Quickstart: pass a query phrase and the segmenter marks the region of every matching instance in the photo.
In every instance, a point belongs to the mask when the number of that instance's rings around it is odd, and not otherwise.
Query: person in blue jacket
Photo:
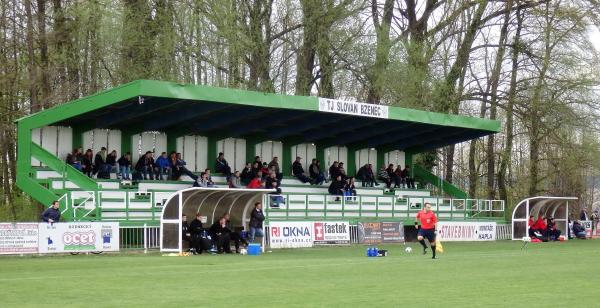
[[[160,180],[170,179],[171,177],[171,164],[169,160],[166,152],[162,152],[160,156],[157,159],[155,163],[159,170],[159,174]]]
[[[42,213],[41,217],[42,221],[50,223],[59,222],[61,214],[59,207],[59,202],[57,201],[53,201],[51,206]]]

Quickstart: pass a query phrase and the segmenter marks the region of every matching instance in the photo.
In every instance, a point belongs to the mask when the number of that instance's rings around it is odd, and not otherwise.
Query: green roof
[[[17,120],[22,125],[32,128],[54,125],[115,129],[134,131],[162,131],[179,135],[193,134],[243,138],[249,135],[267,140],[279,140],[292,138],[301,142],[317,142],[321,144],[341,145],[360,144],[369,147],[385,146],[405,150],[423,150],[432,149],[495,133],[500,130],[500,121],[456,115],[444,114],[404,108],[352,103],[315,97],[286,95],[149,80],[139,80],[48,109]],[[362,110],[364,115],[355,115]]]

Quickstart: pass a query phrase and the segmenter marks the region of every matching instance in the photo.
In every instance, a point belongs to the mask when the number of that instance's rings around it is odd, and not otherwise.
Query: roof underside
[[[356,116],[318,111],[317,97],[287,96],[246,91],[152,81],[137,81],[127,85],[50,109],[20,120],[34,121],[36,117],[49,113],[57,113],[40,119],[57,119],[52,123],[43,124],[75,127],[117,129],[130,132],[159,131],[177,135],[202,135],[241,138],[251,136],[266,140],[284,140],[291,139],[315,143],[372,147],[388,146],[404,150],[427,150],[457,143],[498,132],[500,125],[497,121],[427,112],[402,108],[390,107],[389,119]],[[127,98],[113,91],[126,91],[124,87],[136,85],[137,91],[130,91]]]

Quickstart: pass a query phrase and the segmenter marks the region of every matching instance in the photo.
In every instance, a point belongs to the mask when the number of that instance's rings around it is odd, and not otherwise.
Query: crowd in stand
[[[195,187],[216,187],[211,177],[211,169],[207,168],[198,176],[186,168],[186,162],[182,158],[181,154],[174,151],[170,153],[163,152],[154,160],[154,152],[148,151],[140,156],[133,168],[131,153],[127,152],[118,159],[116,150],[109,152],[103,147],[95,155],[90,148],[84,152],[82,148],[75,149],[67,155],[66,162],[90,177],[96,176],[101,179],[110,179],[110,173],[116,173],[118,178],[125,180],[179,180],[181,176],[186,175],[193,179]],[[279,193],[283,177],[277,157],[273,157],[270,162],[263,162],[260,156],[256,156],[253,162],[247,162],[242,171],[232,170],[223,153],[219,153],[215,161],[215,169],[216,173],[225,175],[229,188],[274,189]],[[328,190],[330,194],[349,198],[356,197],[355,178],[347,175],[343,162],[335,162],[330,166],[326,175],[318,159],[312,159],[308,173],[304,170],[301,157],[297,157],[292,166],[292,175],[301,182],[313,185],[321,185],[331,179]],[[404,188],[415,189],[415,184],[408,165],[403,169],[399,166],[394,169],[394,165],[382,166],[379,172],[375,173],[371,164],[366,164],[357,171],[356,178],[360,180],[363,187],[370,187],[379,186],[378,179],[388,188]]]

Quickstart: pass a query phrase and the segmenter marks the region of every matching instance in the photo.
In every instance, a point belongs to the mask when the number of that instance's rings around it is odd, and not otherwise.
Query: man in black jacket
[[[196,253],[201,254],[203,250],[207,250],[211,247],[207,247],[206,242],[207,242],[206,233],[202,225],[201,218],[201,214],[197,213],[195,218],[189,226],[189,231],[191,235],[191,244],[193,249],[193,253],[196,254]]]
[[[296,159],[292,166],[292,175],[302,182],[302,183],[311,182],[312,185],[312,180],[310,177],[306,176],[303,168],[301,162],[301,157],[296,157]]]
[[[334,179],[333,179],[328,189],[328,192],[332,195],[336,195],[336,201],[337,201],[341,200],[339,196],[343,196],[344,194],[343,187],[344,189],[344,183],[342,182],[341,175],[339,175]]]
[[[254,242],[255,236],[264,237],[263,226],[263,222],[265,219],[262,209],[262,205],[260,202],[256,202],[254,208],[254,209],[251,214],[250,225],[250,242]]]
[[[190,228],[187,221],[187,217],[184,213],[182,216],[182,241],[187,241],[188,243],[188,245],[190,252],[193,248],[191,237]]]
[[[240,253],[239,252],[240,243],[244,244],[246,247],[249,243],[244,239],[240,233],[235,231],[231,224],[230,219],[230,213],[226,213],[222,216],[225,220],[226,228],[231,231],[230,232],[230,241],[234,241],[236,252],[236,253]]]
[[[224,217],[222,217],[212,225],[209,232],[217,248],[217,253],[221,254],[222,252],[228,253],[232,253],[230,247],[230,243],[231,237],[230,235],[232,231],[227,227],[226,220]]]
[[[42,221],[50,223],[59,222],[61,214],[61,213],[59,209],[59,202],[57,201],[53,201],[51,207],[50,207],[43,212],[41,216]]]

